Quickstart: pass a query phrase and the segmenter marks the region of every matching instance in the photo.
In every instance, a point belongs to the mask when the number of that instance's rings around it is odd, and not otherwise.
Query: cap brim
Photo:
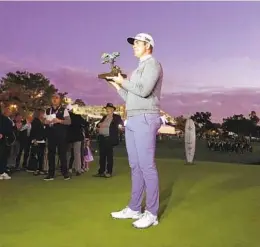
[[[131,37],[129,38],[127,38],[127,42],[132,45],[134,44],[135,39]]]

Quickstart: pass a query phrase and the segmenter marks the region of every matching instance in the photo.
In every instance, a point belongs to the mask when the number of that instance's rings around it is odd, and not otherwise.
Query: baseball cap
[[[154,44],[154,40],[151,35],[150,35],[146,33],[140,33],[138,34],[134,37],[130,37],[127,39],[128,43],[131,43],[129,44],[133,45],[135,40],[143,41],[149,43],[154,49],[155,42]]]

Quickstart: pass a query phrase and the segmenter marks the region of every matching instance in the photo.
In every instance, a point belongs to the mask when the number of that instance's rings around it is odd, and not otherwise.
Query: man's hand
[[[119,85],[112,81],[108,81],[109,85],[110,84],[118,90],[121,88]]]
[[[112,80],[114,80],[112,81],[119,85],[121,86],[124,80],[124,79],[120,73],[119,73],[117,77],[106,77],[107,79]]]
[[[50,121],[46,119],[44,120],[44,124],[51,124],[51,121]]]
[[[3,137],[2,133],[1,135],[0,133],[0,139],[4,138]]]
[[[34,145],[38,145],[37,140],[35,139],[33,140],[32,141],[33,146]]]
[[[52,121],[53,124],[60,123],[62,123],[62,120],[57,118],[54,118]]]
[[[49,125],[53,122],[50,122],[52,121],[46,120],[45,119],[44,124]]]

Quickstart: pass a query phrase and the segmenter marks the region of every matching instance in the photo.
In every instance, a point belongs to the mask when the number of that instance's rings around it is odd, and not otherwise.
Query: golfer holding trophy
[[[132,185],[131,198],[127,207],[120,211],[111,213],[112,217],[118,219],[134,219],[133,226],[137,228],[145,228],[159,224],[158,223],[159,195],[159,185],[157,168],[155,162],[156,136],[161,125],[160,112],[160,99],[163,76],[163,71],[161,65],[152,55],[155,43],[152,37],[148,34],[144,33],[139,33],[135,37],[126,39],[133,47],[134,54],[139,60],[139,64],[136,70],[135,69],[128,80],[126,76],[121,74],[121,70],[117,66],[118,74],[112,73],[114,76],[106,76],[106,80],[117,89],[119,95],[123,98],[126,103],[127,121],[125,128],[126,145],[129,163],[131,170]],[[144,192],[146,193],[146,207],[144,212],[141,212],[141,208]]]

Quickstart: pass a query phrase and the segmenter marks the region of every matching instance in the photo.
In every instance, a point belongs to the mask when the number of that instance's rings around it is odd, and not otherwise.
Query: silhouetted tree
[[[196,112],[191,118],[195,123],[197,131],[202,133],[213,128],[214,127],[212,122],[211,121],[211,113],[209,112]]]
[[[182,117],[184,116],[182,115],[175,118],[176,123],[175,128],[184,132],[185,128],[186,118]]]
[[[251,113],[249,115],[249,119],[255,123],[256,125],[259,121],[259,120],[258,116],[257,116],[255,111],[251,111]]]
[[[230,117],[223,119],[223,122],[222,127],[224,131],[227,131],[235,133],[239,135],[250,135],[256,131],[256,126],[254,122],[249,119],[246,118],[241,114],[237,115],[233,115],[232,117]]]
[[[49,79],[40,73],[32,73],[25,71],[16,71],[15,73],[11,72],[6,74],[6,76],[2,77],[0,81],[0,89],[1,93],[5,93],[9,94],[9,101],[16,101],[15,103],[20,107],[25,110],[33,110],[39,108],[45,107],[45,106],[50,104],[51,96],[58,91],[55,86],[50,83]]]
[[[81,99],[76,99],[74,102],[74,104],[77,104],[79,106],[86,106],[85,102]]]

